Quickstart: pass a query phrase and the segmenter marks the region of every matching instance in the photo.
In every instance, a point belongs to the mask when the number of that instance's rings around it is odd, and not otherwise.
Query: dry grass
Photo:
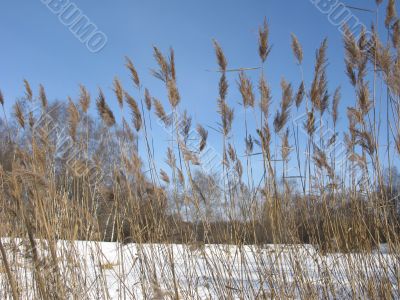
[[[384,23],[392,38],[382,43],[375,29],[370,41],[364,32],[357,40],[347,27],[344,39],[346,74],[354,90],[353,105],[347,107],[348,123],[341,115],[341,88],[330,91],[328,76],[327,40],[323,40],[315,55],[315,66],[308,75],[313,79],[309,87],[303,76],[303,60],[306,55],[297,37],[292,33],[292,48],[295,61],[302,72],[298,82],[281,81],[282,96],[273,108],[271,88],[264,73],[264,66],[271,52],[268,24],[265,20],[259,30],[258,53],[261,63],[259,78],[254,85],[252,77],[243,70],[237,74],[237,85],[244,111],[244,131],[234,131],[235,113],[228,91],[233,85],[228,75],[228,60],[217,41],[213,41],[220,77],[215,89],[219,128],[214,128],[221,137],[220,170],[218,175],[205,173],[202,155],[209,150],[211,133],[200,123],[194,127],[189,112],[182,113],[174,50],[165,55],[155,46],[153,50],[158,69],[151,72],[164,85],[168,101],[163,102],[151,96],[151,90],[143,87],[133,62],[126,57],[126,64],[134,87],[124,87],[116,76],[112,86],[122,119],[117,120],[100,88],[96,103],[100,123],[90,113],[91,98],[88,89],[81,85],[78,102],[71,99],[66,103],[53,103],[47,99],[44,87],[40,85],[36,98],[28,81],[24,80],[24,97],[15,102],[10,120],[1,128],[0,161],[0,241],[0,297],[17,299],[24,297],[51,299],[80,298],[85,291],[89,297],[111,298],[110,275],[114,276],[118,298],[135,298],[137,291],[151,299],[181,299],[218,298],[224,299],[357,298],[383,299],[398,298],[400,294],[398,174],[386,168],[396,166],[400,149],[400,57],[399,28],[394,1],[389,1]],[[156,118],[160,120],[170,134],[163,150],[154,148]],[[339,165],[334,151],[329,151],[341,136],[346,136],[346,165]],[[104,260],[103,248],[110,244],[99,244],[94,241],[113,241],[116,250],[114,260]],[[387,113],[377,107],[380,86],[388,88]],[[291,108],[294,103],[306,119],[296,127],[291,124]],[[263,177],[257,180],[254,156],[259,156]],[[155,160],[155,151],[165,153],[166,168]],[[299,174],[288,174],[288,165],[297,165]],[[322,124],[326,124],[334,131],[326,136]],[[389,254],[376,252],[383,242]],[[300,187],[293,184],[292,176],[302,183]],[[302,141],[299,132],[303,126],[306,133]],[[4,105],[5,100],[0,90],[0,105]],[[381,145],[383,133],[387,139],[385,145]],[[389,129],[386,133],[381,127],[382,122]],[[30,110],[39,105],[41,110]]]

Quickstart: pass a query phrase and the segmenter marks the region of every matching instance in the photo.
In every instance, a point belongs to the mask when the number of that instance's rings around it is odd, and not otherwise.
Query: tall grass
[[[44,87],[40,84],[37,97],[28,81],[24,80],[25,95],[13,104],[13,113],[1,122],[0,175],[0,255],[1,298],[77,299],[83,297],[111,298],[109,275],[111,270],[118,286],[117,296],[124,299],[137,297],[137,289],[145,298],[156,299],[204,298],[198,289],[202,278],[207,277],[209,283],[201,285],[209,298],[364,298],[377,299],[399,297],[399,211],[397,193],[400,189],[394,169],[400,150],[400,24],[395,14],[395,1],[389,1],[384,22],[389,37],[383,43],[377,33],[379,24],[374,24],[369,37],[364,30],[357,39],[348,27],[344,34],[346,74],[354,90],[354,98],[347,100],[347,117],[342,115],[340,86],[330,90],[327,68],[328,40],[324,40],[316,51],[314,70],[305,70],[303,64],[304,53],[299,39],[292,33],[292,48],[295,62],[300,70],[298,83],[281,80],[282,98],[275,101],[276,111],[272,112],[272,92],[265,73],[271,48],[267,20],[260,27],[258,45],[261,70],[257,82],[243,69],[231,70],[221,45],[213,40],[220,78],[215,91],[219,118],[215,131],[221,138],[222,149],[219,173],[207,173],[202,156],[207,150],[209,133],[204,125],[193,126],[190,114],[182,109],[173,49],[166,55],[155,46],[153,52],[158,68],[151,72],[165,87],[168,102],[154,98],[141,80],[132,60],[126,57],[126,63],[133,85],[125,88],[117,77],[113,84],[115,99],[109,100],[100,88],[96,96],[97,120],[90,115],[91,96],[85,86],[80,86],[79,100],[69,99],[67,103],[48,101]],[[236,81],[244,112],[244,132],[234,131],[235,113],[229,92]],[[164,149],[154,149],[155,123],[162,124],[170,134]],[[103,245],[95,241],[113,241],[117,250],[117,262],[104,261]],[[340,138],[345,141],[345,165],[338,165],[336,147]],[[306,115],[303,123],[292,124],[294,106]],[[155,158],[155,152],[165,151],[166,170]],[[119,106],[121,119],[116,119],[110,101]],[[339,132],[339,119],[349,126],[343,132]],[[389,255],[377,251],[383,242],[387,247]],[[387,111],[382,110],[381,101],[387,95]],[[290,165],[296,166],[298,174],[288,174]],[[387,88],[387,93],[379,94],[377,85]],[[257,168],[262,170],[262,180],[256,179]],[[305,71],[313,78],[309,84],[305,80]],[[8,101],[0,91],[0,105]],[[133,274],[137,280],[134,284],[126,279]],[[306,135],[306,143],[300,142],[303,129]],[[383,1],[376,1],[378,14]],[[259,168],[253,157],[261,158]],[[387,145],[380,144],[384,133]],[[327,126],[332,129],[327,137],[325,130]],[[197,267],[201,258],[204,269]],[[85,247],[77,241],[88,241]],[[265,244],[286,244],[274,247]]]

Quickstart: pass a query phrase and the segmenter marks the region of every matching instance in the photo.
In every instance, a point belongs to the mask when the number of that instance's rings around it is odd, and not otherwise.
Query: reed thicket
[[[341,87],[330,88],[328,72],[327,38],[316,51],[314,70],[306,70],[303,65],[304,53],[299,39],[292,33],[293,62],[299,67],[299,82],[281,81],[281,99],[274,99],[265,73],[271,48],[268,22],[264,21],[259,30],[258,51],[260,61],[259,78],[255,83],[246,69],[231,70],[221,45],[213,40],[220,78],[215,92],[219,118],[217,130],[209,133],[204,124],[193,124],[190,113],[182,110],[173,49],[165,54],[155,46],[153,52],[158,68],[151,72],[166,88],[166,99],[161,101],[152,96],[150,87],[146,88],[132,60],[126,57],[126,66],[133,84],[125,88],[117,77],[113,83],[114,98],[107,100],[101,88],[92,94],[81,85],[79,99],[54,102],[47,100],[45,88],[40,84],[37,92],[24,80],[25,94],[13,104],[12,115],[7,116],[3,106],[7,100],[0,91],[0,102],[4,112],[1,124],[0,171],[0,232],[1,274],[4,266],[4,295],[18,299],[29,286],[16,270],[17,260],[7,238],[19,238],[24,245],[21,249],[31,262],[34,295],[46,299],[76,297],[86,284],[81,279],[84,266],[76,261],[76,253],[66,254],[57,249],[59,240],[115,241],[121,244],[165,244],[171,280],[170,292],[162,291],[158,282],[151,279],[153,299],[183,298],[174,264],[174,252],[167,245],[171,243],[183,244],[193,251],[203,251],[205,244],[255,245],[278,244],[313,245],[321,256],[335,253],[366,252],[363,262],[373,270],[379,262],[369,256],[381,243],[386,243],[392,255],[398,258],[400,252],[398,193],[400,189],[399,175],[395,169],[400,153],[400,21],[396,17],[395,1],[388,1],[384,23],[388,34],[384,42],[378,34],[379,24],[374,24],[367,35],[366,29],[357,36],[347,27],[344,32],[345,72],[354,90],[353,96],[341,102]],[[286,260],[293,271],[293,289],[288,291],[284,276],[271,276],[263,272],[266,264],[281,264],[277,262],[261,262],[255,270],[239,275],[245,277],[252,272],[262,283],[269,282],[269,293],[261,288],[242,289],[238,298],[337,297],[333,273],[327,272],[318,286],[311,283],[307,268],[300,263],[308,254],[293,251]],[[399,297],[398,263],[377,276],[350,271],[354,260],[349,256],[347,273],[339,274],[350,280],[349,296],[363,295],[374,299]],[[207,172],[201,157],[209,146],[208,136],[217,134],[222,138],[219,173]],[[218,274],[230,271],[228,266],[218,267],[219,258],[210,256],[205,259],[214,271],[214,293],[230,299],[234,294],[229,285],[218,281]],[[244,132],[232,132],[235,119],[234,103],[228,92],[236,87],[241,95],[244,114]],[[163,150],[154,148],[155,124],[162,124],[170,134]],[[141,271],[150,272],[161,256],[158,251],[142,254]],[[341,140],[345,142],[345,165],[339,165],[335,148]],[[304,122],[292,123],[294,109],[305,112]],[[165,163],[161,169],[154,152],[166,151]],[[107,299],[107,292],[99,281],[96,291]],[[140,283],[145,294],[149,279],[144,276]],[[382,1],[376,1],[377,16],[383,13]],[[98,118],[88,113],[92,105],[97,107]],[[47,255],[39,253],[44,240],[48,248]],[[119,107],[121,119],[116,118],[111,107]],[[314,79],[306,83],[303,75],[306,71]],[[338,122],[348,125],[344,132],[339,130]],[[289,173],[289,166],[296,166],[297,174]],[[261,180],[256,179],[257,170],[262,170]],[[341,115],[345,104],[347,115]],[[325,128],[331,128],[327,137]]]

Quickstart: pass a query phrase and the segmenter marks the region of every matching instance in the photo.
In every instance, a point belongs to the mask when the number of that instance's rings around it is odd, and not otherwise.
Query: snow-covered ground
[[[57,246],[58,263],[65,292],[70,299],[176,299],[175,295],[179,294],[179,299],[254,299],[259,298],[300,299],[331,298],[342,299],[363,298],[369,289],[368,284],[378,283],[388,290],[392,289],[392,297],[399,297],[399,262],[397,254],[390,254],[386,246],[371,254],[359,253],[322,255],[310,245],[276,245],[254,246],[207,245],[127,244],[74,241],[76,242],[58,241]],[[38,299],[37,289],[34,283],[32,251],[27,242],[19,239],[12,239],[3,238],[3,242],[9,256],[9,263],[24,299]],[[37,240],[37,245],[40,255],[40,273],[49,285],[54,278],[55,271],[46,242]],[[0,263],[0,299],[10,298],[11,294],[4,266]]]

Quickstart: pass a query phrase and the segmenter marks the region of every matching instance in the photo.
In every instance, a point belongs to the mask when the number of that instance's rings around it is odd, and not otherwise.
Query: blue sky
[[[194,118],[194,123],[215,126],[217,118],[218,74],[205,70],[217,68],[212,43],[214,37],[224,49],[230,68],[259,66],[257,47],[257,31],[265,16],[270,24],[270,42],[274,46],[266,64],[266,77],[274,93],[272,115],[279,103],[281,93],[279,83],[283,76],[297,88],[300,82],[300,75],[290,47],[290,32],[296,33],[304,49],[304,66],[306,86],[310,85],[314,65],[315,51],[325,36],[329,39],[328,55],[329,59],[328,74],[331,94],[338,84],[342,86],[343,94],[340,120],[346,121],[344,113],[346,107],[354,104],[355,98],[344,72],[342,35],[309,0],[256,0],[250,1],[214,0],[159,0],[139,1],[133,0],[103,1],[78,1],[74,2],[102,32],[107,35],[108,41],[104,49],[97,53],[91,53],[59,20],[41,1],[3,0],[0,4],[0,39],[1,43],[0,68],[0,87],[6,99],[6,108],[10,109],[16,98],[23,95],[23,78],[28,79],[36,93],[39,82],[45,86],[49,99],[66,99],[68,95],[77,100],[79,83],[86,85],[94,98],[98,86],[104,90],[108,102],[118,117],[118,106],[112,91],[112,83],[114,76],[118,75],[127,90],[137,97],[124,64],[124,56],[129,56],[134,62],[144,87],[148,87],[152,94],[168,105],[163,84],[151,76],[149,70],[156,67],[152,54],[152,46],[156,45],[165,52],[171,46],[175,49],[178,85],[182,98],[182,109],[187,108]],[[229,74],[230,90],[228,97],[230,105],[235,106],[236,114],[234,132],[238,132],[243,126],[243,114],[239,105],[240,99],[235,81],[238,74]],[[376,1],[346,0],[349,5],[374,8]],[[368,13],[353,11],[367,25],[371,24],[372,16]],[[219,135],[210,131],[210,143],[219,143]],[[253,71],[248,73],[255,81],[259,75],[259,71]],[[296,108],[291,112],[296,115]]]

